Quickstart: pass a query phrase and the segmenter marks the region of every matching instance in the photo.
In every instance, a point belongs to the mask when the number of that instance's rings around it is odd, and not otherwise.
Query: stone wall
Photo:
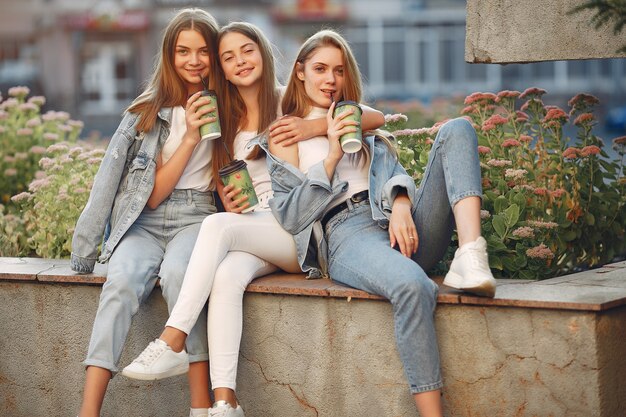
[[[444,382],[444,404],[446,417],[550,416],[557,417],[623,417],[626,413],[626,386],[619,383],[626,369],[626,261],[597,270],[539,282],[500,280],[495,300],[471,297],[442,286],[436,316]],[[307,417],[396,416],[417,417],[396,351],[390,303],[380,298],[322,280],[306,280],[300,275],[275,274],[252,282],[244,299],[244,329],[238,375],[238,395],[248,417]],[[73,276],[66,263],[0,258],[0,375],[0,416],[75,416],[80,403],[84,373],[81,361],[85,356],[104,272],[89,276]],[[103,409],[103,416],[187,416],[189,399],[185,376],[154,382],[135,381],[120,377],[113,378]],[[157,288],[135,318],[120,365],[128,364],[159,332],[167,316],[167,308]]]
[[[605,25],[597,31],[591,23],[593,12],[587,11],[571,15],[566,13],[578,5],[583,4],[583,0],[537,0],[527,1],[505,0],[467,0],[467,11],[465,61],[476,63],[516,63],[557,60],[626,57],[626,53],[615,53],[619,49],[626,46],[626,28],[618,35],[613,35],[612,25]]]

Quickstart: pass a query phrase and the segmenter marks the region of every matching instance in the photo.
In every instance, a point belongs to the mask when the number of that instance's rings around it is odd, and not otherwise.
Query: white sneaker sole
[[[496,289],[496,285],[490,280],[486,280],[482,282],[472,286],[463,286],[463,277],[455,272],[449,271],[446,275],[443,282],[444,285],[467,292],[477,295],[492,298],[495,296]]]
[[[132,379],[141,380],[158,380],[175,376],[177,376],[188,373],[189,368],[189,364],[185,364],[160,373],[140,373],[125,369],[120,373],[124,376]]]

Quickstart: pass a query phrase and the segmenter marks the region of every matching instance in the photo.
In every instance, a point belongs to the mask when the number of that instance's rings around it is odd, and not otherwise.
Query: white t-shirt
[[[235,137],[234,142],[234,159],[245,160],[259,203],[258,207],[255,208],[255,211],[269,211],[268,201],[272,198],[273,194],[271,187],[271,181],[266,163],[266,158],[264,154],[261,158],[254,160],[246,159],[252,149],[245,149],[250,140],[257,136],[257,133],[252,131],[239,131]]]
[[[212,183],[212,172],[211,167],[213,140],[202,140],[195,148],[177,184],[174,189],[193,189],[204,192],[215,189]],[[182,142],[182,139],[186,131],[185,111],[181,105],[173,108],[170,132],[161,152],[162,163],[164,164],[171,158]]]
[[[363,163],[363,157],[358,166],[351,162],[348,154],[345,154],[336,167],[336,172],[341,180],[349,182],[347,191],[337,196],[328,206],[327,211],[336,205],[341,203],[354,194],[369,189],[369,167],[367,163]],[[318,163],[328,155],[329,145],[328,140],[326,136],[319,136],[307,140],[298,142],[299,162],[299,168],[302,172],[307,173],[310,167]],[[316,119],[325,117],[328,110],[322,108],[314,107],[311,111],[305,118],[307,120]]]

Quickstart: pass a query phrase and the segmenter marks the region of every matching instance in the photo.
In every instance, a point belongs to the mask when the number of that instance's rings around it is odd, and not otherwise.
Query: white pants
[[[236,374],[243,321],[242,302],[244,290],[252,279],[274,271],[279,268],[289,272],[300,272],[293,236],[284,230],[269,211],[242,214],[220,213],[209,216],[203,221],[176,304],[166,325],[180,330],[188,334],[196,321],[210,294],[207,325],[212,388],[224,387],[236,389]]]

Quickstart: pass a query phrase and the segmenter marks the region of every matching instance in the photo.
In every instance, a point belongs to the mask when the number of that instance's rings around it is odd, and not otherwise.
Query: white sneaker
[[[209,409],[202,409],[200,412],[202,413],[194,415],[192,409],[190,409],[190,412],[189,417],[209,417]]]
[[[178,352],[174,352],[163,340],[157,339],[148,345],[144,351],[129,365],[124,368],[121,374],[130,378],[142,380],[155,380],[180,375],[188,372],[189,366],[188,354],[184,351]]]
[[[458,289],[472,293],[477,295],[491,298],[495,296],[496,282],[489,267],[486,240],[481,236],[476,241],[467,243],[457,250],[449,270],[442,284]]]
[[[226,401],[221,400],[215,402],[212,408],[209,409],[209,417],[245,417],[244,412],[239,404],[235,409]]]

